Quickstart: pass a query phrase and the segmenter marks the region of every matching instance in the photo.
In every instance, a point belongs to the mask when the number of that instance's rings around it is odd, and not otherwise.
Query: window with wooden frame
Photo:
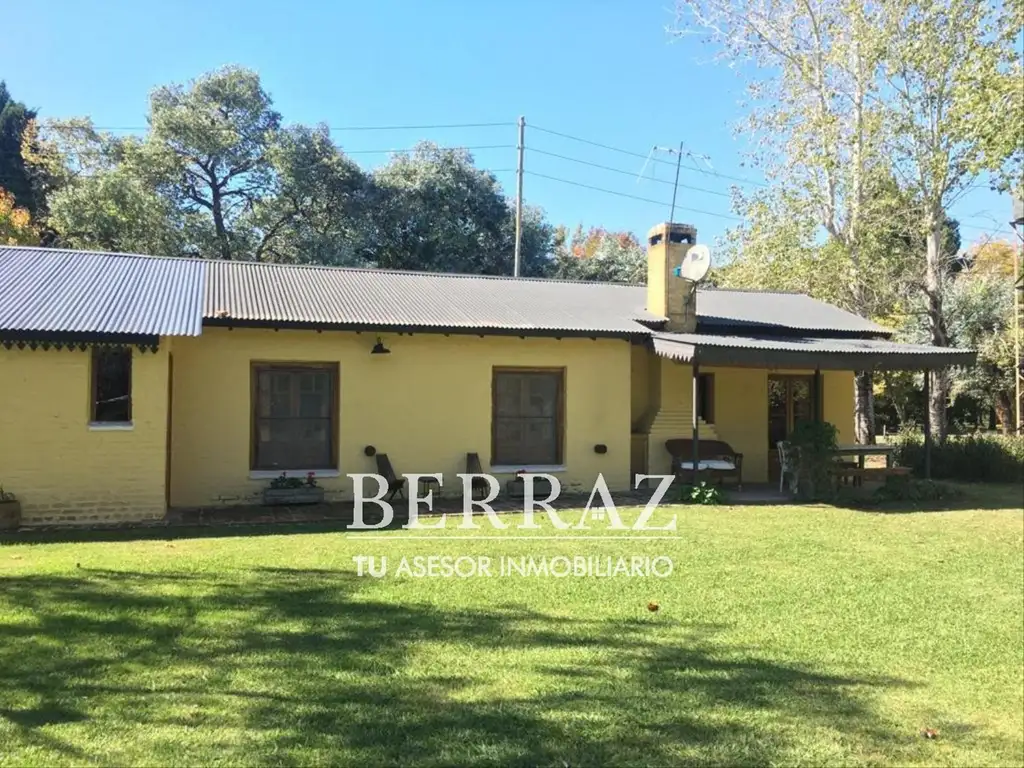
[[[338,364],[261,364],[252,366],[252,428],[251,469],[256,470],[324,470],[337,468],[338,406]]]
[[[698,375],[698,396],[699,416],[701,420],[707,424],[715,424],[715,378],[714,374],[708,373],[703,373]]]
[[[554,466],[563,464],[564,428],[564,369],[495,368],[493,372],[492,391],[492,465],[524,467],[533,466]]]
[[[106,347],[98,346],[92,348],[91,361],[91,398],[90,421],[94,424],[130,424],[132,420],[132,349],[128,347]]]

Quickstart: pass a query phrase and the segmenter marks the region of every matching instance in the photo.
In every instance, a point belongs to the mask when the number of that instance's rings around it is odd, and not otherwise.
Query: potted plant
[[[290,477],[284,472],[278,477],[273,479],[263,493],[263,501],[265,505],[276,506],[310,504],[320,503],[324,501],[324,489],[317,484],[314,472],[309,472],[305,478],[297,477]]]
[[[14,494],[6,491],[1,483],[0,486],[0,530],[7,530],[20,528],[21,523],[21,503]]]
[[[508,497],[521,499],[525,497],[525,481],[524,476],[530,473],[525,469],[521,469],[516,471],[513,479],[508,482],[507,487]],[[547,479],[534,477],[533,482],[533,494],[534,498],[547,498],[551,492],[551,487],[550,483]]]

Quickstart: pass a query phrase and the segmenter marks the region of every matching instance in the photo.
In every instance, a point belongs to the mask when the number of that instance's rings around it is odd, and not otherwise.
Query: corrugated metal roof
[[[403,327],[540,331],[567,331],[622,334],[648,332],[638,321],[656,322],[661,319],[643,310],[645,293],[630,286],[559,281],[320,267],[303,267],[224,261],[209,263],[204,314],[206,318],[371,327]]]
[[[757,333],[757,328],[785,328],[806,331],[832,331],[891,335],[890,331],[869,320],[803,294],[729,290],[707,288],[698,291],[697,311],[699,322],[703,328],[731,327],[742,328],[751,333]]]
[[[233,319],[300,323],[378,326],[543,330],[570,330],[604,332],[644,332],[636,323],[655,324],[666,319],[645,311],[646,287],[545,280],[320,267],[303,267],[236,262],[210,262],[204,314],[208,319],[226,315]],[[702,328],[755,327],[802,331],[808,330],[889,335],[889,331],[863,318],[803,295],[708,289],[698,290],[697,313]]]
[[[874,368],[896,370],[954,366],[975,364],[976,353],[972,350],[902,343],[879,339],[805,337],[801,338],[731,336],[708,334],[686,334],[654,333],[652,337],[654,349],[658,355],[683,362],[720,363],[727,361],[738,364],[749,363],[754,365],[797,363],[852,370]]]
[[[103,333],[166,336],[195,336],[201,333],[201,313],[205,263],[197,260],[22,247],[0,247],[0,330],[25,332]]]
[[[288,323],[338,327],[451,329],[629,334],[648,332],[645,326],[656,326],[665,319],[645,311],[646,287],[531,279],[161,258],[136,255],[30,248],[0,247],[0,330],[198,335],[202,318],[212,322]],[[701,288],[697,295],[699,330],[726,333],[729,329],[803,334],[807,332],[888,335],[886,330],[867,320],[803,295]]]

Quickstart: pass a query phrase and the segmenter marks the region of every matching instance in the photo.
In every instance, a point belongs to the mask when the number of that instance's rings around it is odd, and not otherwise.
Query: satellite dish
[[[691,247],[684,257],[681,265],[678,270],[678,276],[695,283],[699,282],[704,279],[710,269],[711,261],[710,251],[706,245],[700,244]]]

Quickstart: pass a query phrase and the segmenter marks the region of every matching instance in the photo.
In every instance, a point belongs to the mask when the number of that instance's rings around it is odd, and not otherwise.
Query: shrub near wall
[[[962,436],[949,437],[944,444],[933,443],[931,455],[932,477],[936,479],[955,480],[973,482],[1024,482],[1024,436],[970,434]],[[910,467],[916,475],[924,477],[924,442],[921,433],[903,433],[896,440],[895,460],[900,465]]]

